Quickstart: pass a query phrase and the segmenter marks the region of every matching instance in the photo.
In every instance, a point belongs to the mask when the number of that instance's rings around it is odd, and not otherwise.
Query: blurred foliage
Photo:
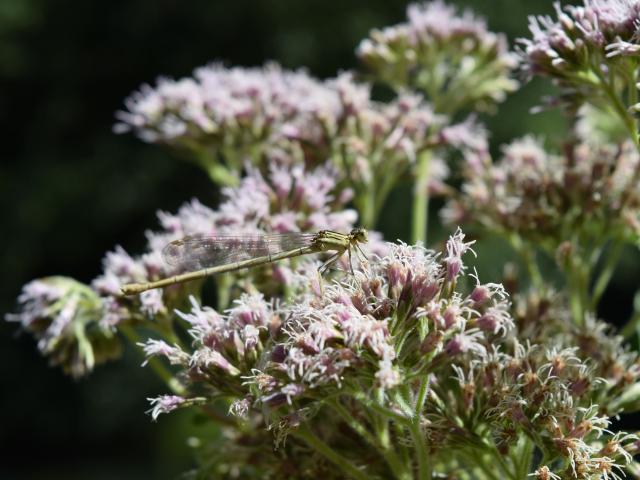
[[[305,1],[287,0],[190,0],[116,0],[101,4],[76,0],[6,0],[0,3],[0,116],[3,126],[4,159],[0,164],[0,201],[3,206],[0,241],[0,268],[5,277],[0,298],[0,312],[11,311],[21,285],[33,278],[54,274],[68,275],[87,282],[99,273],[102,254],[118,243],[133,253],[143,247],[145,229],[156,227],[155,210],[173,210],[192,196],[214,206],[219,195],[196,167],[173,159],[166,151],[111,132],[113,115],[129,92],[161,75],[183,76],[211,60],[222,60],[231,65],[254,66],[272,59],[289,68],[305,67],[315,76],[327,78],[344,69],[356,68],[354,48],[370,29],[401,22],[408,2],[384,0]],[[14,338],[15,326],[1,322],[0,331],[1,372],[6,384],[0,403],[3,414],[0,444],[5,461],[0,466],[0,479],[173,478],[192,464],[184,438],[192,423],[188,415],[170,416],[153,425],[145,414],[148,398],[163,389],[140,365],[141,359],[129,351],[122,361],[99,368],[89,380],[76,383],[46,365],[29,337]],[[484,119],[492,133],[492,148],[527,132],[547,136],[551,145],[562,142],[565,122],[556,111],[531,116],[529,110],[550,87],[536,81],[512,95],[495,116]],[[551,12],[552,3],[523,0],[477,0],[451,2],[470,7],[487,18],[491,29],[507,33],[512,40],[526,34],[527,14]],[[400,188],[393,193],[380,223],[387,239],[409,238],[408,190]],[[609,293],[614,305],[604,316],[612,322],[630,306],[630,280],[639,276],[629,263]],[[505,260],[495,248],[492,257],[482,253],[484,280],[498,280]],[[435,214],[431,216],[433,239],[444,238]]]

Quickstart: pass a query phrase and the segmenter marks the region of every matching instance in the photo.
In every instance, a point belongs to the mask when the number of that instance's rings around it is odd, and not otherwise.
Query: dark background
[[[161,75],[179,77],[212,60],[224,60],[228,65],[255,66],[272,59],[289,68],[305,67],[321,79],[357,66],[353,49],[370,29],[404,21],[407,2],[384,0],[189,0],[113,0],[105,3],[82,0],[4,0],[0,5],[0,119],[3,137],[0,170],[0,271],[3,279],[0,294],[0,314],[13,310],[21,286],[31,279],[52,274],[69,275],[87,283],[100,273],[103,254],[119,243],[132,253],[143,249],[145,229],[156,227],[155,210],[173,210],[193,196],[214,207],[218,194],[198,168],[175,159],[159,147],[144,144],[130,135],[113,135],[114,114],[131,91]],[[80,479],[173,478],[192,464],[185,438],[190,419],[180,414],[165,416],[156,424],[143,412],[149,407],[145,398],[166,392],[150,371],[138,367],[141,359],[129,351],[122,360],[98,368],[90,378],[76,383],[45,364],[30,335],[18,335],[17,325],[0,322],[0,374],[3,384],[0,396],[0,479]],[[548,88],[543,82],[528,85],[503,104],[497,116],[485,119],[491,128],[493,147],[529,132],[549,136],[551,143],[562,140],[564,123],[557,113],[532,116],[527,112]],[[511,39],[526,35],[527,14],[552,12],[551,1],[511,0],[453,1],[470,6],[487,18],[492,30],[506,32]],[[386,237],[408,239],[407,189],[396,191],[380,223]],[[503,261],[498,257],[483,256],[484,280],[497,279]],[[607,298],[627,309],[629,294],[621,280],[610,291]]]

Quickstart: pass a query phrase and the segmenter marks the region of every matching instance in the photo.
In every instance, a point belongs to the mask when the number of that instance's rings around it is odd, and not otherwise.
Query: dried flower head
[[[580,143],[568,147],[562,155],[548,153],[540,141],[529,136],[503,147],[503,158],[494,164],[487,161],[478,168],[469,168],[468,180],[462,185],[462,194],[458,199],[452,200],[443,212],[444,219],[451,223],[458,223],[464,220],[476,222],[493,232],[515,232],[547,249],[553,256],[565,236],[564,232],[571,231],[600,242],[608,238],[635,238],[638,233],[638,217],[640,213],[640,191],[632,176],[638,167],[639,159],[636,149],[629,143],[620,146]]]
[[[102,314],[103,306],[100,297],[87,286],[66,277],[48,277],[32,281],[24,286],[18,300],[21,309],[19,313],[6,315],[6,320],[19,322],[24,329],[32,333],[38,342],[38,348],[43,355],[48,357],[51,364],[61,366],[64,371],[76,378],[88,374],[96,365],[118,356],[120,352],[120,343],[112,330],[98,321]]]

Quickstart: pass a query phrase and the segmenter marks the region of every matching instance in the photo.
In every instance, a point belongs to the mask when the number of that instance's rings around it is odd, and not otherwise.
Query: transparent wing
[[[162,254],[165,262],[170,265],[185,270],[195,270],[217,266],[291,250],[311,245],[316,235],[301,233],[285,233],[283,234],[237,235],[191,236],[171,242],[163,249]]]

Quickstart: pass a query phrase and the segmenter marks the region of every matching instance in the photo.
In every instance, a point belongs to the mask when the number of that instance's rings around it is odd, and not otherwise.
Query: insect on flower
[[[183,274],[173,276],[154,282],[125,284],[121,289],[123,295],[134,295],[152,289],[203,278],[209,276],[263,265],[285,259],[309,254],[329,251],[334,253],[318,268],[320,276],[347,251],[352,272],[352,249],[359,258],[366,257],[358,244],[368,242],[368,231],[363,228],[353,228],[349,234],[342,234],[334,231],[324,230],[314,234],[304,233],[295,233],[252,235],[222,235],[189,237],[171,242],[163,250],[163,258],[169,264],[189,271]]]

